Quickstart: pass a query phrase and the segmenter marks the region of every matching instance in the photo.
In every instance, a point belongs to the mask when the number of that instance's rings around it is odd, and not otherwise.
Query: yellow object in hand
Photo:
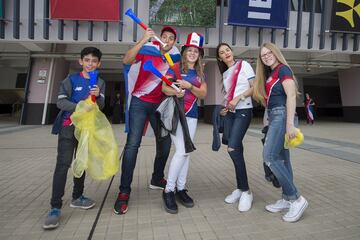
[[[296,128],[297,133],[295,138],[291,139],[290,140],[287,134],[285,134],[284,148],[286,149],[290,148],[294,148],[302,144],[304,140],[304,136],[300,130],[301,129]]]
[[[115,175],[119,169],[119,148],[111,126],[105,115],[101,112],[97,104],[95,104],[92,100],[90,95],[86,100],[82,100],[77,104],[75,112],[71,115],[71,119],[75,127],[74,135],[78,141],[78,144],[76,152],[76,156],[72,164],[72,170],[75,177],[80,178],[85,170],[94,180],[105,180]]]
[[[164,54],[165,57],[167,61],[171,68],[172,67],[174,66],[174,64],[171,57],[169,53],[168,52]]]

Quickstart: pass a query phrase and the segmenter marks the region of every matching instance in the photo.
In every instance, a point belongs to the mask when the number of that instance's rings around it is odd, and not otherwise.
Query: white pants
[[[186,180],[188,172],[189,166],[190,158],[189,154],[185,153],[184,141],[183,134],[183,130],[179,121],[177,129],[176,135],[171,135],[171,139],[175,146],[175,152],[173,157],[170,163],[166,187],[165,192],[174,191],[176,186],[179,191],[185,189]],[[197,124],[197,118],[192,118],[186,117],[187,122],[191,139],[192,141],[195,135]]]

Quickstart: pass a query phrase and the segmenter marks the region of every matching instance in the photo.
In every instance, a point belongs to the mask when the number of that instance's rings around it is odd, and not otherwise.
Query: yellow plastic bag
[[[98,105],[92,102],[90,97],[85,100],[79,102],[74,113],[71,115],[71,119],[75,127],[75,136],[78,141],[78,145],[76,153],[76,157],[72,164],[72,170],[75,177],[81,177],[85,170],[93,179],[100,180],[104,180],[116,174],[119,168],[119,153],[118,146],[115,139],[111,125],[104,114],[99,109]]]
[[[300,129],[296,128],[297,133],[295,138],[291,139],[290,140],[287,134],[285,134],[284,148],[286,149],[290,148],[294,148],[302,144],[303,143],[304,137]]]

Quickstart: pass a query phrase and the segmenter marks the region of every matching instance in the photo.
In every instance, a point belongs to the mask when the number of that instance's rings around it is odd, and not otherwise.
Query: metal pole
[[[93,28],[94,24],[93,21],[88,21],[88,39],[89,41],[93,41]]]
[[[5,16],[5,9],[4,0],[0,0],[1,10],[0,14],[2,17],[0,20],[0,38],[3,39],[5,38],[5,20],[4,22]]]
[[[288,47],[289,31],[288,29],[287,29],[285,29],[283,34],[284,36],[283,47],[286,48]]]
[[[120,14],[119,19],[118,37],[118,41],[122,41],[123,29],[123,7],[124,5],[122,0],[119,0],[119,10]]]
[[[36,0],[29,0],[29,12],[28,29],[28,38],[30,39],[34,39],[34,15],[35,3],[34,1]]]
[[[233,46],[236,45],[236,39],[237,31],[237,27],[235,26],[233,26],[232,33],[232,44]]]
[[[64,38],[64,20],[58,20],[58,38],[59,40],[63,40]]]
[[[296,40],[296,48],[299,48],[301,45],[301,39],[302,23],[302,15],[303,9],[302,11],[303,4],[303,0],[298,0],[298,6],[297,23]]]
[[[308,49],[311,49],[313,47],[313,43],[314,27],[314,23],[315,7],[316,1],[313,1],[312,4],[312,6],[310,14],[309,24],[308,41]]]
[[[223,14],[224,10],[224,0],[221,0],[220,12],[219,29],[219,43],[223,42],[222,41],[223,31],[224,20],[223,19],[224,12]]]
[[[55,58],[51,58],[51,61],[49,69],[48,79],[46,93],[45,97],[43,113],[42,118],[41,124],[44,125],[46,120],[47,112],[49,97],[50,94],[49,94],[52,83],[53,78],[53,74]],[[56,50],[56,45],[55,43],[52,47],[52,52],[55,52]]]
[[[263,28],[259,28],[258,31],[258,46],[261,46],[263,42]]]
[[[25,88],[25,93],[24,100],[21,112],[20,120],[20,124],[23,125],[25,124],[25,119],[27,115],[27,107],[29,92],[30,85],[31,73],[33,63],[33,59],[32,59],[30,54],[29,53],[28,60],[28,64],[26,81]]]
[[[342,51],[343,50],[344,51],[348,49],[348,34],[346,33],[344,33],[342,37],[343,37]]]
[[[359,34],[355,34],[354,36],[353,51],[358,51],[359,49]]]
[[[19,39],[20,21],[20,0],[14,0],[13,7],[13,36],[15,39]]]
[[[209,28],[205,28],[205,44],[208,44],[209,36]],[[179,44],[179,40],[178,38],[178,42]]]
[[[108,41],[108,22],[104,22],[103,29],[103,39],[104,41]]]
[[[247,27],[245,29],[245,46],[248,46],[249,45],[250,37],[250,32],[249,34],[250,29],[251,28]]]
[[[44,7],[43,5],[44,9],[43,14],[44,15],[43,22],[43,38],[48,40],[49,38],[49,24],[50,26],[49,21],[49,0],[44,0]]]
[[[325,47],[325,27],[326,13],[326,9],[327,5],[326,5],[328,1],[326,0],[322,0],[322,10],[321,19],[320,36],[320,40],[319,49],[324,49]]]
[[[49,97],[50,87],[52,84],[53,75],[52,77],[54,65],[55,59],[53,58],[52,57],[49,70],[48,81],[47,86],[45,99],[44,103],[44,107],[43,111],[42,120],[41,124],[43,125],[45,124],[47,112],[48,104]]]
[[[331,50],[335,50],[337,47],[337,33],[335,32],[333,32],[331,38]]]
[[[133,41],[136,42],[137,40],[137,24],[134,20],[133,25]],[[134,12],[137,16],[138,14],[138,0],[134,0]]]
[[[272,28],[271,33],[271,42],[275,44],[276,40],[276,29],[274,28]]]
[[[78,20],[74,20],[73,23],[73,40],[76,40],[74,41],[78,40],[78,36],[79,22]]]

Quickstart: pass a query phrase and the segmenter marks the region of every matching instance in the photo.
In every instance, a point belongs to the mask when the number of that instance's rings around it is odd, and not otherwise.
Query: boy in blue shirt
[[[102,54],[100,50],[94,47],[86,47],[81,51],[79,63],[82,67],[82,71],[70,75],[61,83],[57,103],[57,107],[61,110],[58,115],[55,121],[52,132],[54,134],[58,134],[57,160],[56,167],[54,172],[52,189],[51,208],[45,220],[43,227],[45,229],[52,229],[58,227],[61,213],[62,202],[62,198],[64,194],[68,170],[71,165],[77,144],[77,141],[74,135],[74,131],[75,127],[72,123],[70,116],[75,110],[77,103],[85,99],[90,95],[95,95],[97,104],[101,110],[104,106],[105,102],[105,82],[98,77],[95,86],[90,86],[90,78],[88,73],[94,71],[99,67]],[[91,209],[96,203],[89,198],[83,196],[85,173],[79,178],[74,178],[73,192],[70,207],[84,209]]]

